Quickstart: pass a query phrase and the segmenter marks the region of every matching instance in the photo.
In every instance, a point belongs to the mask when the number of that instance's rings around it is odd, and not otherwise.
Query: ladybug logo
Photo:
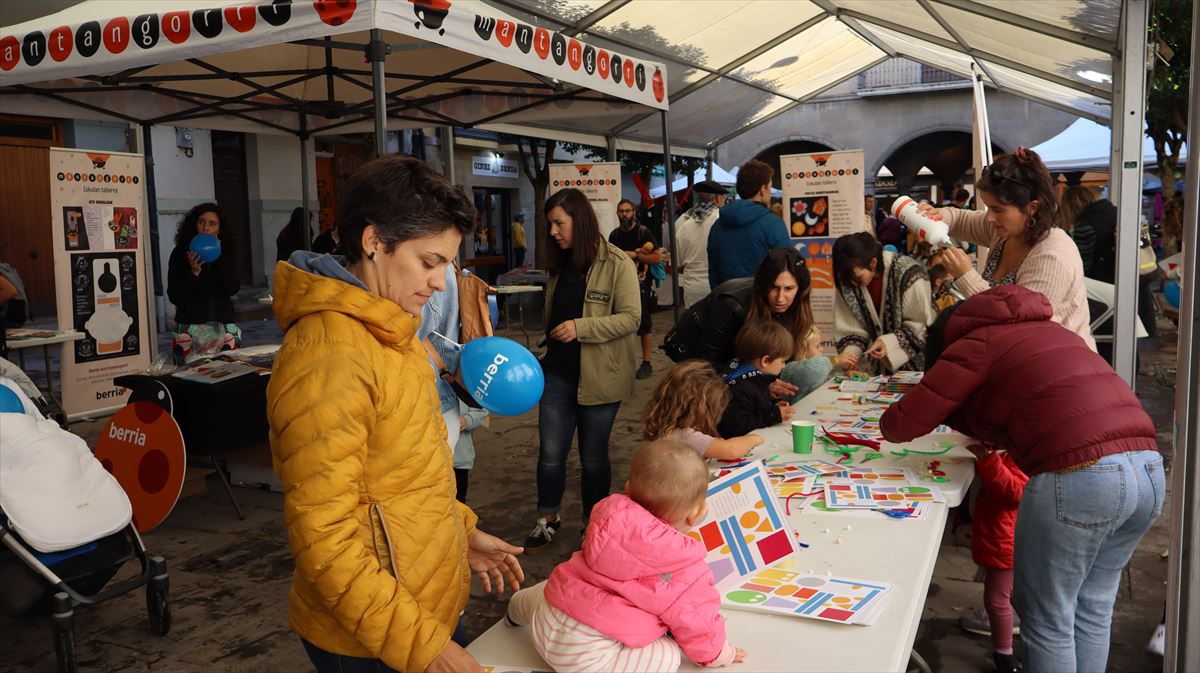
[[[101,153],[89,153],[87,155],[91,161],[95,169],[102,169],[105,167],[106,163],[110,156],[109,154]]]
[[[828,161],[831,157],[831,154],[813,154],[812,157],[817,167],[824,167]]]
[[[658,102],[662,102],[665,97],[665,83],[660,68],[656,67],[654,74],[652,77],[652,86],[655,98]]]
[[[417,29],[424,27],[431,30],[437,30],[439,35],[444,35],[445,30],[441,27],[453,3],[448,0],[409,0],[414,5],[414,12],[418,20],[414,24]],[[478,34],[480,28],[480,19],[485,17],[476,16],[476,29]],[[490,19],[493,23],[495,19]]]
[[[354,15],[357,5],[357,0],[315,0],[313,4],[321,20],[331,26],[342,26]]]
[[[576,166],[577,169],[580,176],[585,177],[589,175],[590,171],[594,166],[590,164],[581,164]]]

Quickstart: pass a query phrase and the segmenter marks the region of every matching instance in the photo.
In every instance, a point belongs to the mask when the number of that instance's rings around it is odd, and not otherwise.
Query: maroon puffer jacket
[[[944,353],[920,383],[882,416],[881,429],[888,442],[903,442],[927,434],[943,421],[957,431],[1007,449],[1018,466],[1030,477],[1115,453],[1157,449],[1154,425],[1127,384],[1078,335],[1051,321],[1052,307],[1043,295],[1019,286],[1000,286],[968,298],[944,326]]]

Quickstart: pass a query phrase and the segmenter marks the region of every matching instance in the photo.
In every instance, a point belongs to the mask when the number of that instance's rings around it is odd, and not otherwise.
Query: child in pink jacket
[[[719,613],[720,599],[701,544],[683,534],[704,517],[708,472],[697,451],[678,441],[663,439],[641,446],[633,456],[626,493],[609,496],[595,506],[582,549],[553,571],[548,581],[514,594],[508,607],[507,620],[514,625],[532,624],[534,644],[542,658],[558,673],[606,671],[619,672],[675,673],[684,655],[701,666],[715,667],[743,661],[746,654],[727,642],[724,619]]]

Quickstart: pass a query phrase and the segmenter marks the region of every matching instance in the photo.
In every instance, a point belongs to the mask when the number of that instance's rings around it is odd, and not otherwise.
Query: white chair
[[[1115,285],[1085,277],[1084,280],[1088,301],[1095,302],[1103,306],[1103,310],[1093,318],[1090,326],[1096,343],[1112,343],[1113,337],[1110,327],[1108,334],[1097,334],[1097,330],[1113,317],[1115,310]],[[1149,335],[1140,319],[1135,316],[1136,326],[1136,337],[1140,339],[1150,336]]]

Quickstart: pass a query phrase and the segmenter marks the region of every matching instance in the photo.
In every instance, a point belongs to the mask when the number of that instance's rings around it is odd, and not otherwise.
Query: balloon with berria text
[[[539,401],[544,389],[544,378],[540,364],[528,350],[515,341],[502,337],[491,336],[474,339],[464,345],[460,365],[464,385],[475,400],[488,411],[501,416],[515,416],[523,414],[532,409]]]

